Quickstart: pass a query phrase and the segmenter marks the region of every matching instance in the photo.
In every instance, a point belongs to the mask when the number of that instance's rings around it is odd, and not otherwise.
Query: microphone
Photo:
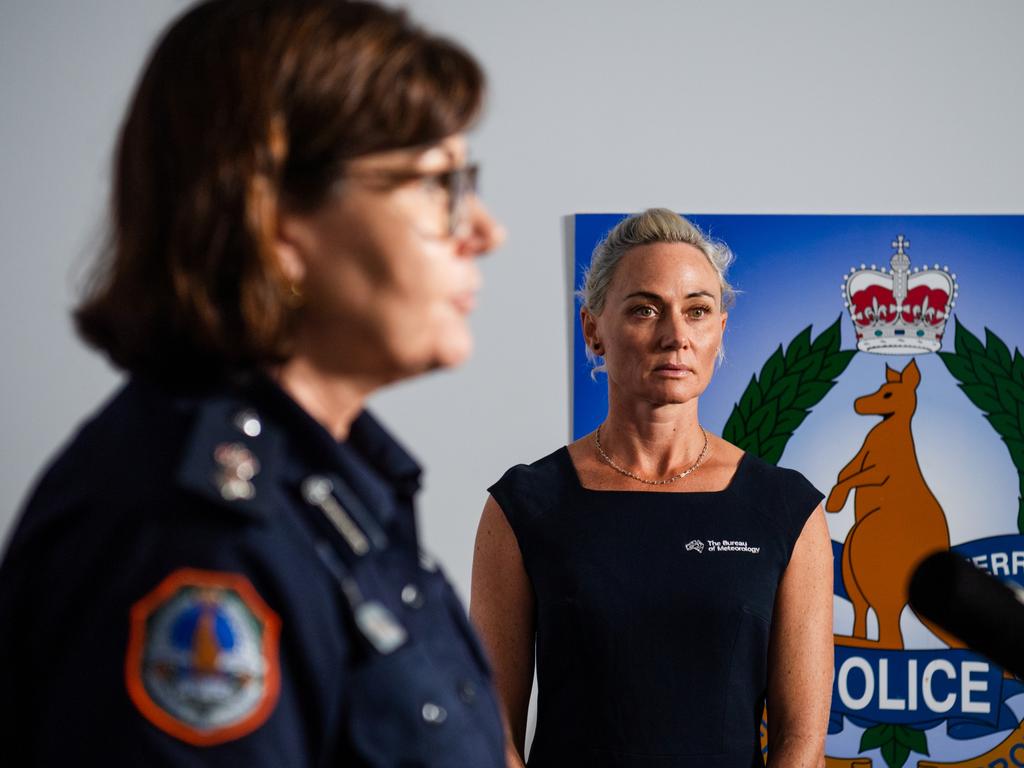
[[[984,655],[1018,677],[1024,678],[1024,603],[1015,590],[974,566],[962,557],[950,551],[939,551],[925,558],[915,570],[909,584],[909,603],[915,611],[962,640],[968,647]]]

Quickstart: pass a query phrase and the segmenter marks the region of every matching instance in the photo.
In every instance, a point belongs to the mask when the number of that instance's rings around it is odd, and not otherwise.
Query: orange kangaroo
[[[851,490],[855,495],[855,522],[846,539],[842,557],[842,577],[854,608],[853,638],[836,638],[836,643],[891,648],[903,648],[900,617],[908,601],[907,587],[911,574],[920,560],[934,551],[949,548],[949,533],[944,512],[920,472],[910,422],[916,409],[920,371],[913,360],[900,373],[886,366],[886,382],[875,393],[858,398],[853,407],[858,414],[884,417],[868,433],[858,454],[841,470],[824,508],[829,512],[841,511]],[[880,633],[877,642],[867,639],[867,608],[874,608]],[[963,645],[926,621],[926,625],[951,647]]]

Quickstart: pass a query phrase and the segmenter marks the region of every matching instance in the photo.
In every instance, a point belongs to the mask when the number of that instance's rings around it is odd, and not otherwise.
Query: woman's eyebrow
[[[634,298],[646,298],[653,301],[664,302],[664,298],[653,291],[642,290],[635,291],[625,296],[623,300],[628,300]],[[685,299],[690,299],[700,297],[707,297],[713,299],[717,298],[712,292],[705,290],[698,290],[686,294]]]
[[[658,294],[652,291],[640,290],[631,293],[624,297],[623,301],[635,298],[645,298],[653,301],[664,302],[664,299]]]

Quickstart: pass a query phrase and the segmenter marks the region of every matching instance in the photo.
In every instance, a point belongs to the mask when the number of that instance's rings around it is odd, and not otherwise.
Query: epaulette
[[[223,509],[259,517],[267,516],[273,511],[272,491],[275,474],[280,468],[283,437],[264,421],[257,410],[238,398],[222,397],[201,402],[196,409],[194,422],[183,452],[177,475],[179,485],[213,502]]]

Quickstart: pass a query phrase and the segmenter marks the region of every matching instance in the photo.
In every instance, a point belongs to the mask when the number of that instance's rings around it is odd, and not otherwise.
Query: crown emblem
[[[948,267],[910,268],[910,259],[906,252],[911,243],[901,233],[891,245],[896,251],[890,261],[890,269],[861,265],[860,269],[852,268],[845,277],[842,289],[845,305],[853,320],[859,350],[879,354],[901,355],[933,352],[940,349],[943,332],[957,297],[956,275],[949,272]]]

